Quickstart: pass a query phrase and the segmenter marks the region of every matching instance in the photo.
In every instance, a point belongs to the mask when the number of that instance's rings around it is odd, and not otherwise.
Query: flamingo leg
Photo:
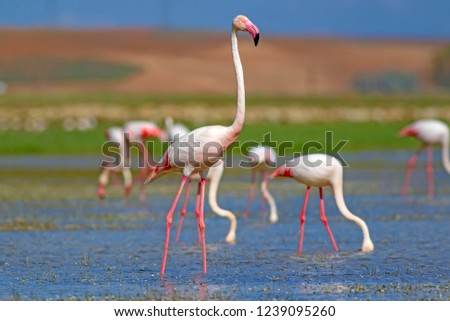
[[[188,178],[187,176],[183,176],[182,180],[179,187],[178,191],[170,209],[166,217],[166,236],[164,250],[163,260],[161,270],[161,275],[164,275],[165,271],[168,250],[169,246],[170,234],[170,229],[172,224],[172,220],[173,214],[181,194],[186,181]]]
[[[428,195],[430,200],[432,200],[434,195],[434,186],[433,167],[433,148],[430,144],[428,147],[427,153],[428,151],[427,158],[427,166],[428,186]]]
[[[106,195],[106,191],[105,190],[108,183],[109,177],[111,172],[107,168],[103,168],[101,172],[99,177],[99,181],[97,187],[97,194],[99,199],[100,205],[104,206],[104,200]]]
[[[304,226],[306,219],[306,210],[309,196],[310,190],[310,186],[307,186],[304,199],[302,210],[300,216],[300,225],[299,242],[297,254],[300,254],[302,251],[302,247],[304,232]]]
[[[408,190],[410,183],[412,172],[416,163],[416,161],[423,147],[421,146],[411,157],[408,161],[407,165],[407,169],[403,186],[402,191],[402,196],[406,196],[408,194]]]
[[[263,194],[261,198],[262,202],[261,206],[261,214],[263,222],[265,220],[266,212],[266,199]],[[268,174],[265,170],[263,176],[263,181],[267,183],[268,175]]]
[[[191,184],[191,180],[188,180],[188,182],[186,188],[184,199],[182,206],[181,214],[180,216],[180,220],[177,231],[176,240],[174,241],[178,242],[182,227],[184,218],[186,213],[186,208],[189,197],[189,195]]]
[[[201,243],[201,239],[200,230],[198,224],[200,213],[200,208],[201,186],[201,182],[199,182],[198,187],[197,195],[196,197],[195,212],[197,223],[197,229],[198,243]]]
[[[206,259],[206,248],[205,233],[204,212],[204,203],[205,191],[206,179],[202,177],[200,185],[201,186],[200,207],[200,213],[198,222],[199,230],[201,234],[202,253],[203,261],[203,274],[206,274],[207,270]]]
[[[250,208],[252,204],[254,197],[255,182],[256,176],[256,169],[252,169],[252,175],[250,189],[249,195],[247,203],[246,212],[245,210],[244,218],[247,219],[250,211]]]
[[[335,251],[338,251],[338,248],[335,241],[330,228],[328,224],[328,221],[325,215],[325,211],[324,204],[322,187],[319,187],[320,200],[321,220],[325,227],[329,235],[331,241],[333,245]]]
[[[148,159],[149,155],[147,150],[144,145],[140,149],[140,162],[139,166],[141,167],[140,174],[140,182],[141,180],[139,191],[139,201],[141,206],[144,206],[146,197],[145,192],[145,182],[148,175],[147,176],[148,164]]]

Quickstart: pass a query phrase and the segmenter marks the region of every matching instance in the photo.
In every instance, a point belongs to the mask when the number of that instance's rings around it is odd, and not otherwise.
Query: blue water
[[[202,276],[201,248],[196,242],[197,235],[191,200],[179,244],[174,243],[179,214],[175,215],[166,273],[162,280],[159,275],[165,230],[165,213],[169,208],[179,177],[162,178],[149,187],[146,207],[138,207],[136,198],[126,207],[120,198],[109,198],[104,206],[100,206],[95,199],[70,199],[1,201],[0,225],[0,300],[133,299],[168,300],[192,299],[229,300],[450,300],[450,235],[450,180],[438,164],[435,171],[437,195],[433,201],[427,200],[423,166],[414,174],[412,196],[404,200],[398,194],[405,173],[402,167],[406,154],[391,159],[377,168],[353,166],[345,170],[345,193],[348,207],[367,222],[375,247],[375,252],[366,254],[359,251],[362,240],[360,229],[340,215],[328,190],[325,195],[325,204],[330,226],[340,250],[335,253],[319,217],[318,192],[313,190],[308,205],[303,254],[297,257],[299,220],[298,215],[302,204],[304,187],[288,180],[276,180],[269,185],[278,203],[280,219],[275,225],[261,220],[259,197],[255,199],[252,213],[248,221],[243,220],[249,177],[248,172],[234,171],[225,174],[219,197],[220,204],[238,215],[237,243],[231,246],[223,242],[228,226],[228,221],[213,215],[206,207],[206,230],[208,273]],[[6,228],[15,218],[30,224],[30,230],[15,230]],[[367,154],[352,155],[352,163],[364,160]],[[52,224],[50,228],[39,228],[39,223]],[[169,190],[161,191],[162,185]],[[81,180],[72,183],[81,185]]]

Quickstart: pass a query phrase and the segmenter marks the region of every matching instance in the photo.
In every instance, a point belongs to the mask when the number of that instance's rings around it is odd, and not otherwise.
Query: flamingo
[[[224,164],[223,160],[220,160],[210,168],[207,175],[206,180],[210,182],[210,185],[208,198],[211,209],[214,213],[220,216],[225,217],[230,221],[230,227],[226,237],[225,242],[232,244],[236,242],[236,233],[237,223],[236,216],[230,211],[224,209],[219,206],[217,202],[217,192],[224,169]],[[201,178],[198,173],[194,173],[190,175],[188,180],[181,212],[180,221],[177,232],[176,237],[176,242],[178,242],[184,218],[186,211],[186,207],[189,195],[190,188],[192,180],[193,181],[201,182]],[[196,206],[195,211],[197,217],[199,209]]]
[[[427,163],[426,168],[428,179],[428,193],[429,199],[432,199],[434,194],[433,163],[432,155],[433,153],[433,145],[442,145],[442,161],[445,169],[450,175],[450,163],[448,154],[449,152],[449,129],[447,125],[441,121],[437,120],[420,120],[411,124],[404,128],[399,132],[399,136],[411,136],[417,138],[421,143],[421,145],[408,161],[406,174],[401,195],[406,196],[408,193],[408,189],[412,172],[419,154],[423,149],[427,148]]]
[[[250,189],[245,213],[243,218],[247,219],[249,214],[250,210],[254,197],[254,191],[257,172],[261,173],[262,181],[266,181],[269,173],[268,174],[269,169],[275,166],[277,157],[276,153],[274,149],[268,146],[256,146],[249,149],[249,155],[252,159],[251,163],[252,167],[252,173]],[[278,216],[276,210],[273,206],[270,206],[271,209],[271,211],[269,219],[272,224],[278,221]],[[261,210],[263,220],[265,217],[265,204],[266,198],[262,193],[262,205]],[[273,198],[270,196],[268,200],[269,202],[269,206],[273,202]]]
[[[171,144],[165,153],[162,163],[156,166],[151,172],[147,180],[148,183],[161,175],[169,172],[175,170],[183,172],[183,176],[175,198],[169,211],[166,217],[166,234],[163,259],[161,269],[161,275],[164,275],[166,265],[172,221],[172,216],[186,182],[192,173],[197,172],[201,178],[198,191],[197,204],[198,211],[197,222],[202,247],[203,267],[203,274],[207,273],[204,214],[204,199],[206,180],[209,168],[222,158],[226,150],[238,137],[243,127],[245,116],[245,91],[243,70],[239,55],[237,35],[238,31],[247,31],[252,37],[256,46],[259,40],[259,30],[247,17],[240,15],[233,19],[231,35],[232,56],[236,74],[237,84],[237,110],[234,122],[229,126],[225,126],[217,125],[200,127],[189,133]]]
[[[132,175],[129,167],[125,166],[125,141],[124,130],[119,127],[111,127],[106,131],[105,136],[108,141],[120,144],[119,145],[120,159],[120,164],[115,163],[107,167],[103,167],[99,176],[98,181],[97,194],[100,200],[103,200],[105,197],[105,188],[108,183],[110,174],[113,172],[122,172],[124,180],[124,188],[125,200],[128,201],[128,200],[132,186]]]
[[[270,175],[268,181],[276,177],[289,177],[307,186],[300,218],[299,244],[297,253],[300,254],[302,251],[304,228],[306,217],[306,209],[311,186],[318,187],[319,191],[320,200],[321,220],[325,227],[329,236],[335,251],[339,251],[329,226],[325,213],[322,187],[329,186],[332,188],[335,200],[338,208],[343,216],[349,220],[354,222],[361,228],[363,236],[362,251],[365,252],[374,251],[374,246],[370,237],[369,230],[365,222],[359,217],[351,213],[346,206],[343,195],[343,168],[340,162],[335,158],[331,156],[323,154],[310,154],[295,158],[277,169]],[[267,193],[267,181],[262,182],[262,189],[263,193]]]
[[[166,117],[165,120],[166,137],[164,137],[164,140],[169,142],[170,143],[174,141],[176,139],[185,135],[189,133],[190,131],[187,127],[180,123],[174,123],[173,118],[171,117]]]
[[[139,150],[139,166],[141,170],[140,178],[141,182],[139,195],[140,203],[143,205],[145,202],[145,194],[144,183],[147,176],[147,170],[150,163],[149,160],[150,155],[145,145],[145,140],[152,138],[157,138],[161,139],[166,136],[166,133],[157,126],[154,122],[148,121],[129,121],[124,124],[124,131],[128,136],[128,140],[130,144],[135,144]]]

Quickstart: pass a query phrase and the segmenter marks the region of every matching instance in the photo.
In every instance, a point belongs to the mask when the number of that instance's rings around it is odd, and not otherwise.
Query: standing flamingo
[[[335,251],[339,250],[338,249],[327,220],[325,212],[322,188],[329,185],[332,188],[337,206],[340,211],[345,218],[356,223],[361,228],[363,235],[362,252],[374,251],[374,246],[370,237],[368,228],[365,222],[360,218],[349,211],[344,201],[343,192],[343,167],[337,159],[331,156],[323,154],[308,154],[310,155],[301,156],[290,161],[278,168],[275,172],[270,175],[269,180],[279,176],[292,178],[301,183],[307,185],[306,192],[300,217],[300,233],[298,251],[299,255],[302,251],[302,247],[304,230],[304,226],[306,218],[306,208],[311,186],[319,187],[321,220],[327,230]],[[267,191],[267,182],[263,182],[263,192]]]
[[[105,136],[107,140],[114,143],[119,144],[120,159],[116,159],[116,162],[107,166],[108,167],[103,167],[99,176],[98,181],[97,194],[100,200],[103,200],[105,197],[105,188],[108,183],[110,174],[113,172],[122,173],[124,180],[124,189],[125,199],[127,203],[129,197],[132,186],[132,175],[129,167],[125,166],[125,151],[126,145],[124,132],[122,128],[116,127],[111,127],[106,131]]]
[[[151,181],[161,174],[174,170],[183,171],[183,176],[178,191],[166,218],[166,235],[163,260],[161,270],[161,275],[165,274],[165,269],[167,258],[172,220],[173,213],[177,204],[183,188],[190,175],[194,172],[198,172],[201,178],[197,200],[197,206],[199,209],[197,220],[198,227],[201,237],[203,264],[203,273],[207,273],[206,258],[205,229],[204,218],[204,198],[206,181],[208,169],[223,157],[225,151],[238,137],[243,127],[245,116],[245,91],[243,70],[239,55],[237,35],[237,31],[248,31],[253,38],[256,47],[259,40],[259,30],[247,17],[240,15],[233,20],[231,33],[232,55],[236,74],[237,84],[237,111],[235,119],[231,126],[224,126],[218,125],[201,127],[182,137],[170,145],[164,156],[163,162],[154,168],[148,177],[147,182]]]
[[[139,167],[141,168],[140,179],[141,183],[140,187],[139,198],[141,205],[145,204],[145,192],[144,183],[147,176],[147,171],[150,164],[149,156],[150,158],[151,156],[145,144],[147,139],[155,138],[162,139],[166,135],[164,131],[159,128],[154,122],[148,121],[129,121],[124,124],[124,130],[128,137],[129,142],[131,146],[136,146],[139,151]]]
[[[402,191],[402,195],[405,196],[408,194],[408,189],[412,172],[419,154],[425,148],[427,148],[427,167],[426,165],[428,180],[428,195],[431,200],[434,194],[433,163],[432,157],[433,151],[433,145],[442,145],[442,161],[445,169],[450,175],[450,163],[448,154],[449,152],[448,148],[449,140],[449,129],[446,124],[438,120],[419,120],[401,130],[398,136],[409,136],[416,137],[421,143],[421,145],[408,161],[406,174]]]
[[[217,193],[220,182],[224,169],[224,164],[223,160],[220,160],[210,168],[207,175],[206,180],[210,182],[209,193],[208,198],[211,209],[214,213],[220,216],[225,217],[230,221],[230,227],[226,237],[224,241],[231,244],[236,242],[236,233],[237,223],[236,216],[230,211],[224,209],[219,206],[217,202]],[[191,181],[195,181],[200,182],[202,177],[197,173],[192,173],[188,180],[186,189],[185,196],[182,206],[181,214],[176,237],[176,242],[178,242],[184,218],[186,211],[186,207],[190,191]],[[195,211],[197,217],[198,215],[199,208],[196,205]]]
[[[244,214],[244,218],[247,219],[249,214],[254,197],[255,184],[257,172],[261,173],[262,181],[266,181],[268,177],[268,173],[269,169],[274,167],[276,164],[277,155],[274,149],[268,146],[257,146],[249,149],[249,153],[248,156],[252,158],[251,162],[252,170],[252,174],[251,181],[250,190],[248,198],[246,210]],[[275,223],[278,219],[277,213],[273,211],[271,205],[271,211],[269,219],[271,223]],[[262,198],[262,203],[261,210],[262,218],[265,219],[265,204],[266,198],[263,193]],[[272,197],[270,197],[269,206],[272,201]]]

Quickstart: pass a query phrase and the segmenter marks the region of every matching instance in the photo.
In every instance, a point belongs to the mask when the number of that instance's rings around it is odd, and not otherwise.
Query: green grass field
[[[301,150],[304,143],[311,141],[318,141],[325,146],[325,131],[333,132],[334,147],[339,140],[349,140],[342,151],[375,150],[413,148],[418,145],[415,140],[406,138],[401,139],[396,136],[403,124],[395,123],[382,124],[376,123],[321,123],[319,124],[256,124],[246,125],[239,138],[240,143],[251,141],[250,145],[256,145],[256,142],[264,142],[264,137],[267,133],[271,133],[271,137],[278,147],[281,142],[292,141],[293,147],[287,147],[285,152],[290,153]],[[46,131],[39,133],[33,133],[22,131],[14,131],[0,132],[0,155],[51,154],[100,154],[102,145],[104,141],[104,131],[110,124],[101,124],[97,129],[83,132],[76,131],[66,132],[60,127],[53,126]],[[156,143],[156,153],[160,153],[161,147]]]
[[[95,104],[107,116],[110,105],[118,106],[123,113],[132,118],[135,110],[149,108],[164,109],[166,105],[177,106],[175,110],[189,109],[197,104],[229,111],[235,103],[235,96],[207,96],[201,95],[179,96],[124,95],[104,93],[103,94],[69,95],[8,95],[0,98],[0,115],[6,118],[9,112],[27,116],[38,114],[41,109],[43,114],[48,116],[47,106],[52,108],[50,126],[48,130],[40,133],[33,133],[22,131],[0,131],[0,155],[51,154],[99,154],[104,140],[104,130],[110,126],[120,126],[125,119],[113,120],[99,117],[99,125],[96,129],[84,132],[75,131],[69,132],[64,131],[60,121],[56,121],[58,110],[62,110],[67,106],[82,106],[88,104],[84,111],[89,113],[89,104]],[[293,141],[293,147],[286,150],[288,152],[300,151],[304,143],[310,141],[317,141],[324,144],[326,131],[332,131],[335,145],[339,140],[347,140],[344,151],[399,149],[410,149],[417,146],[417,141],[409,138],[397,138],[398,131],[413,119],[396,120],[364,121],[353,122],[322,120],[298,123],[286,119],[282,122],[275,120],[271,122],[247,121],[239,138],[241,142],[247,141],[262,142],[265,134],[271,132],[272,140],[279,144],[286,141]],[[405,110],[417,111],[439,107],[440,112],[450,110],[450,96],[438,96],[408,96],[404,97],[364,96],[322,97],[273,97],[251,96],[247,99],[248,112],[258,113],[263,112],[270,116],[272,110],[283,114],[283,108],[297,108],[307,114],[310,108],[334,108],[334,113],[339,113],[339,108],[352,106],[367,110],[385,110],[393,107]],[[196,124],[186,122],[190,128],[211,124],[230,124],[230,119],[208,120],[198,119]],[[191,120],[189,112],[184,119]],[[163,121],[161,117],[153,120],[159,122]],[[162,148],[156,147],[156,153],[160,152]],[[179,116],[174,114],[175,119]]]

